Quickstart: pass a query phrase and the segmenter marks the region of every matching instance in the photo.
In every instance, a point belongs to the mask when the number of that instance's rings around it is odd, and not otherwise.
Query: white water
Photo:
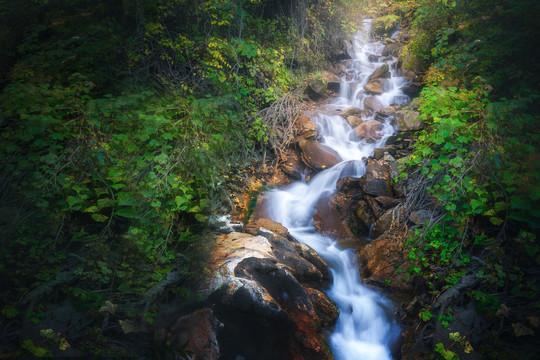
[[[344,161],[318,174],[308,183],[299,181],[283,189],[270,192],[268,207],[272,219],[283,224],[298,241],[308,244],[328,263],[333,276],[333,284],[327,293],[340,309],[340,315],[333,332],[329,337],[330,345],[337,360],[370,359],[377,360],[392,359],[390,347],[399,337],[400,329],[393,318],[391,302],[378,293],[363,285],[359,275],[359,269],[354,250],[341,248],[334,239],[322,235],[316,232],[313,223],[316,203],[322,196],[336,192],[336,180],[345,177],[361,177],[365,172],[365,165],[361,158],[371,156],[376,147],[381,147],[394,130],[389,123],[384,124],[383,138],[373,145],[350,137],[352,129],[342,116],[321,113],[311,119],[316,123],[323,142],[338,152]],[[370,41],[368,36],[371,22],[367,20],[364,24],[364,32],[359,32],[355,37],[351,51],[353,60],[341,82],[341,94],[328,106],[330,110],[345,109],[351,106],[363,108],[363,101],[366,95],[362,87],[372,72],[383,64],[368,62],[368,54],[381,54],[383,47],[380,43]],[[377,98],[387,107],[401,97],[403,102],[409,100],[401,93],[400,88],[406,81],[391,71],[392,78],[388,82],[388,90]],[[362,120],[372,120],[372,115]]]

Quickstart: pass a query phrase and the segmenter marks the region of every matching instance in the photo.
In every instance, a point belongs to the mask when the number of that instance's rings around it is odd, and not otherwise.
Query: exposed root
[[[291,93],[287,93],[275,102],[268,108],[262,110],[257,113],[256,116],[261,118],[263,123],[266,127],[266,131],[268,138],[268,142],[276,155],[278,162],[283,156],[283,150],[288,147],[295,135],[294,127],[296,120],[300,113],[300,101],[297,95]]]

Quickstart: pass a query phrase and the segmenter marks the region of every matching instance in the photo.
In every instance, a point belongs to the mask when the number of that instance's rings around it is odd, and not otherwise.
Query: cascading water
[[[390,347],[399,338],[400,330],[392,315],[392,305],[390,301],[362,284],[354,250],[341,248],[335,240],[317,233],[313,224],[316,203],[321,197],[335,192],[337,180],[344,177],[361,177],[365,172],[365,165],[361,159],[372,155],[375,148],[383,146],[386,140],[395,131],[390,123],[384,123],[381,139],[375,143],[369,143],[352,137],[353,130],[341,115],[326,115],[322,112],[311,119],[316,123],[323,143],[338,152],[344,161],[318,174],[308,183],[302,181],[296,182],[281,190],[275,190],[269,193],[268,210],[272,219],[283,224],[298,241],[308,244],[328,263],[333,276],[333,284],[328,292],[329,297],[335,302],[341,313],[329,340],[336,359],[352,359],[375,360],[392,359]],[[371,63],[368,59],[368,54],[382,54],[383,45],[369,40],[370,20],[365,20],[364,31],[357,34],[354,39],[351,50],[353,59],[341,81],[341,94],[329,106],[330,110],[344,109],[350,106],[363,107],[363,100],[367,95],[363,88],[372,72],[384,63]],[[399,89],[406,81],[398,76],[391,70],[391,78],[387,80],[386,92],[376,97],[383,105],[401,104],[409,100]],[[389,64],[396,59],[387,59]]]

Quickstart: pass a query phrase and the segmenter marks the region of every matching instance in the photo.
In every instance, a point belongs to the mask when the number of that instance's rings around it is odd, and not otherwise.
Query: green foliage
[[[0,129],[0,186],[3,204],[0,210],[3,238],[0,259],[0,277],[3,287],[10,290],[0,298],[3,318],[16,320],[24,315],[35,327],[48,326],[43,335],[49,349],[22,338],[23,348],[35,356],[51,355],[50,349],[73,348],[95,357],[129,355],[133,352],[110,343],[116,335],[106,323],[114,312],[114,320],[139,317],[151,325],[161,313],[152,303],[148,311],[136,313],[137,304],[148,290],[166,279],[173,268],[187,279],[200,265],[201,234],[208,216],[224,197],[224,186],[232,167],[245,166],[263,148],[271,135],[260,119],[251,120],[258,111],[301,84],[306,72],[322,65],[330,53],[325,41],[334,38],[331,26],[339,27],[338,4],[330,1],[305,1],[285,7],[270,0],[167,1],[107,2],[93,0],[33,1],[26,4],[11,0],[0,2],[0,15],[9,20],[0,24],[0,44],[4,50],[0,56]],[[44,321],[54,302],[66,300],[75,310],[86,314],[84,334],[74,341]],[[66,271],[74,276],[67,284],[57,278]],[[196,301],[189,296],[180,296],[183,306]]]
[[[508,316],[510,303],[526,312],[538,314],[534,301],[538,288],[538,277],[535,269],[540,263],[538,236],[540,217],[538,210],[540,176],[537,155],[538,134],[534,129],[539,120],[538,99],[535,89],[538,83],[538,64],[533,64],[529,57],[521,56],[539,34],[530,13],[538,10],[538,4],[527,0],[513,2],[417,1],[399,2],[402,8],[406,8],[412,25],[411,38],[404,51],[403,60],[408,68],[424,72],[425,87],[419,100],[420,118],[428,126],[420,132],[412,154],[405,162],[409,173],[423,179],[434,206],[442,215],[422,228],[407,242],[410,264],[408,275],[422,278],[434,300],[459,283],[473,270],[479,282],[466,292],[474,303],[476,312],[485,316],[495,329],[501,316]],[[450,347],[438,343],[434,349],[442,358],[457,359],[464,350],[472,351],[472,346],[458,333]],[[447,309],[438,319],[444,326],[451,325],[451,312]],[[424,321],[433,320],[428,309],[420,313]],[[506,331],[516,333],[513,328],[521,326],[508,324]],[[503,357],[512,358],[513,351],[505,350]],[[512,339],[499,339],[501,344]],[[511,26],[514,22],[520,24],[518,28]]]

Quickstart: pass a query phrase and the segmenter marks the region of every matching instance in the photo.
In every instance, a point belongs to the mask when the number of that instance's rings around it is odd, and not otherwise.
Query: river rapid
[[[342,162],[317,174],[308,182],[298,181],[280,190],[274,190],[268,193],[268,210],[271,218],[286,227],[297,240],[310,246],[326,261],[333,275],[333,282],[327,293],[340,310],[340,315],[333,331],[329,336],[329,343],[337,360],[370,359],[377,360],[392,359],[390,347],[398,341],[401,330],[393,316],[393,304],[378,292],[369,288],[362,283],[354,249],[340,246],[335,239],[319,234],[314,227],[313,217],[318,200],[335,192],[338,179],[345,177],[359,178],[365,174],[365,162],[361,159],[373,155],[374,149],[384,146],[386,139],[396,130],[389,122],[383,123],[382,138],[375,143],[371,143],[355,138],[353,129],[337,111],[353,106],[363,109],[364,98],[368,95],[363,88],[372,72],[385,63],[391,64],[396,58],[383,59],[387,62],[370,62],[368,58],[370,54],[381,55],[385,45],[369,38],[371,21],[366,19],[363,24],[363,31],[359,31],[354,37],[350,51],[352,61],[348,61],[347,71],[341,80],[340,95],[321,107],[312,118],[317,127],[321,142],[335,150],[343,158]],[[385,106],[402,105],[410,100],[399,90],[406,80],[397,76],[394,71],[390,70],[392,77],[386,82],[385,92],[376,98]],[[373,115],[363,116],[362,121],[373,120]]]

